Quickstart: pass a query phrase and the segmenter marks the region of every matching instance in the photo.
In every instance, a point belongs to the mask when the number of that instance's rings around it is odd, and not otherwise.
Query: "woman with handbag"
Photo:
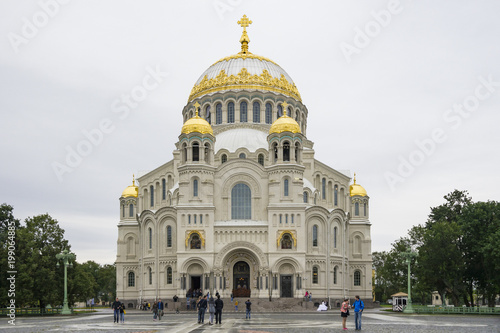
[[[350,307],[348,298],[345,298],[343,303],[342,303],[340,311],[341,311],[342,323],[343,329],[346,330],[347,330],[346,324],[346,320],[349,315],[349,307]]]

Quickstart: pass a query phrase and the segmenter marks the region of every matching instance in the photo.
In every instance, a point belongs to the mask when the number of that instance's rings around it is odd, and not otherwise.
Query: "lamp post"
[[[401,253],[401,256],[406,259],[406,263],[408,264],[408,297],[407,304],[403,312],[406,313],[415,313],[415,311],[412,306],[411,293],[411,272],[410,268],[411,264],[411,259],[419,255],[415,252],[413,250],[412,252],[410,246],[409,248],[408,246],[407,251]]]
[[[61,314],[65,315],[67,314],[71,314],[71,310],[68,305],[67,294],[67,266],[71,267],[73,266],[71,262],[70,261],[75,259],[75,255],[71,253],[66,249],[61,253],[56,255],[57,259],[62,261],[64,265],[64,299],[63,306]],[[57,267],[61,266],[60,265],[58,261],[57,263]]]

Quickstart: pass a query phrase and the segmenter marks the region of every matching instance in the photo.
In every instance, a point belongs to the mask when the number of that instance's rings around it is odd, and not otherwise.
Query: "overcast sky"
[[[131,182],[133,173],[143,174],[170,160],[182,126],[181,112],[198,77],[219,58],[240,52],[241,29],[236,23],[244,13],[254,22],[248,29],[250,52],[273,59],[293,78],[309,111],[307,135],[315,143],[316,159],[336,169],[356,172],[358,183],[365,187],[370,197],[373,251],[387,250],[414,225],[425,222],[430,208],[443,203],[443,196],[455,189],[468,190],[475,201],[500,200],[499,126],[500,122],[500,1],[267,1],[243,0],[173,1],[12,1],[0,2],[0,86],[1,134],[0,201],[14,206],[14,215],[21,219],[46,212],[58,220],[79,261],[94,260],[100,263],[113,263],[115,259],[120,194]],[[133,92],[141,99],[127,105],[122,99]],[[146,77],[148,90],[141,88]],[[93,134],[93,144],[86,136]]]

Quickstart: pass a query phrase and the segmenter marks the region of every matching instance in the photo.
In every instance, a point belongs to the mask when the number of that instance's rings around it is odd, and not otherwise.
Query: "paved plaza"
[[[223,325],[208,325],[208,314],[203,325],[198,324],[195,312],[185,312],[178,314],[168,313],[164,316],[162,321],[152,321],[152,313],[135,310],[127,311],[124,324],[114,324],[111,310],[106,309],[90,315],[47,317],[17,317],[15,326],[9,325],[6,318],[0,319],[0,332],[123,332],[167,332],[171,333],[192,332],[213,332],[255,333],[276,332],[285,333],[292,332],[301,333],[342,332],[341,320],[338,311],[299,313],[252,313],[252,320],[246,320],[244,312],[229,312],[223,313]],[[378,309],[367,309],[363,315],[363,332],[452,332],[456,333],[467,332],[500,332],[500,316],[418,315],[408,315],[383,312]],[[349,316],[348,321],[348,330],[354,331],[354,316]]]

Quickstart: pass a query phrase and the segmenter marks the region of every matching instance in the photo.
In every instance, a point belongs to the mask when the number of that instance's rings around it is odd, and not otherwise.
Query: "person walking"
[[[152,308],[153,316],[153,320],[155,321],[157,320],[158,310],[158,303],[155,301],[153,304]]]
[[[197,306],[198,310],[198,322],[199,324],[203,324],[204,322],[204,317],[207,307],[207,303],[206,296],[205,296],[198,302]]]
[[[235,304],[235,311],[238,311],[238,303],[239,305],[238,300],[236,300],[234,304]]]
[[[220,294],[219,296],[218,294],[217,299],[215,302],[215,314],[216,324],[222,324],[221,319],[222,312],[223,306],[223,302],[220,298]]]
[[[163,312],[164,308],[164,304],[161,300],[161,298],[159,298],[158,305],[158,318],[160,321],[164,313]]]
[[[208,302],[208,307],[210,316],[209,317],[209,325],[213,325],[213,321],[215,313],[215,301],[213,297],[210,297],[209,301]]]
[[[358,295],[356,295],[354,304],[351,306],[354,308],[355,314],[355,330],[361,330],[361,319],[362,313],[364,309],[364,303],[360,298]]]
[[[233,294],[232,292],[230,296],[231,298],[231,302],[233,302],[233,297],[234,299]]]
[[[340,311],[341,311],[342,322],[343,330],[347,330],[346,324],[346,320],[349,315],[349,299],[347,298],[345,298],[343,303],[342,303]]]
[[[123,303],[121,303],[120,310],[120,322],[123,323],[124,323],[125,317],[124,318],[125,310],[125,304]]]
[[[116,297],[116,299],[112,304],[112,308],[114,311],[114,323],[119,323],[120,316],[120,312],[121,302],[120,303],[118,297]]]
[[[249,298],[245,303],[246,307],[246,319],[251,319],[251,303]]]

